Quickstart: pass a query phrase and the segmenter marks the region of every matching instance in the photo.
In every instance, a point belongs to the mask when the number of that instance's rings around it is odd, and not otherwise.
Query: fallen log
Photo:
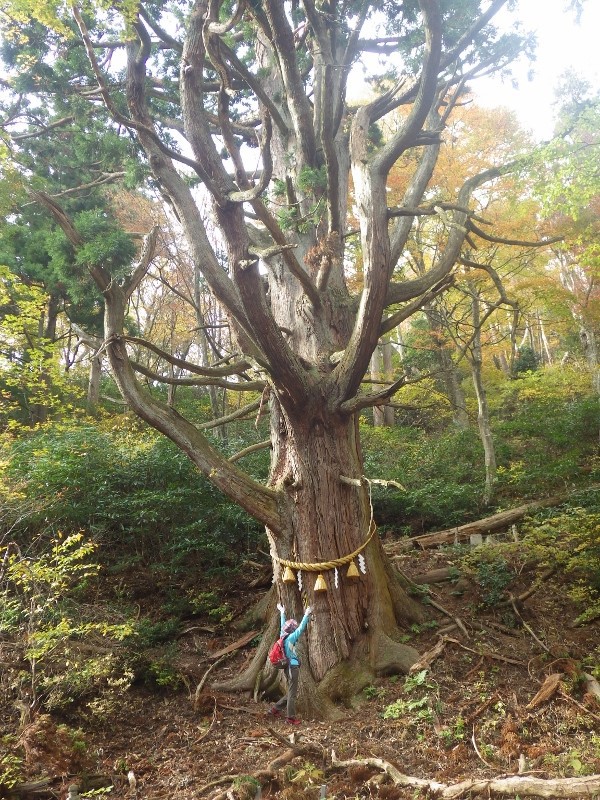
[[[30,800],[35,797],[41,800],[55,800],[61,792],[61,787],[64,783],[64,776],[50,777],[46,776],[35,780],[15,784],[9,790],[0,785],[0,791],[4,790],[8,793],[0,795],[10,800]],[[115,788],[119,786],[122,781],[117,776],[99,775],[88,775],[81,778],[79,788],[83,791],[87,792],[91,790],[107,789],[110,787]]]
[[[453,567],[446,567],[431,570],[426,573],[413,576],[412,582],[418,585],[429,585],[443,582],[454,579],[458,577],[457,569]]]
[[[446,784],[430,779],[423,779],[403,774],[391,763],[379,758],[352,759],[343,761],[336,758],[335,753],[332,753],[332,767],[345,768],[361,766],[370,766],[381,770],[386,773],[395,785],[421,789],[445,800],[454,800],[468,793],[486,793],[486,797],[492,793],[514,797],[518,795],[534,796],[554,799],[559,798],[592,797],[600,791],[600,775],[568,778],[544,779],[528,776],[512,776],[500,778],[474,778],[465,780],[455,784]]]
[[[469,540],[470,536],[477,534],[486,535],[505,529],[516,522],[521,520],[527,515],[541,508],[557,505],[564,501],[565,495],[548,497],[544,500],[532,502],[513,509],[506,510],[485,518],[462,525],[436,532],[412,537],[395,544],[403,549],[412,546],[424,549],[451,542],[461,542]]]
[[[12,788],[8,790],[8,798],[14,799],[26,797],[31,797],[31,795],[42,796],[56,796],[55,792],[51,788],[55,778],[45,777],[33,781],[15,784]]]

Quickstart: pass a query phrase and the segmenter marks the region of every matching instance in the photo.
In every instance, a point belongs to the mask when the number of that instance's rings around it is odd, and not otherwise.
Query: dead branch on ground
[[[428,669],[431,665],[442,653],[445,647],[447,639],[443,635],[438,641],[434,647],[427,651],[420,657],[418,661],[413,664],[409,671],[409,674],[414,674],[424,669]]]
[[[211,671],[221,663],[227,658],[227,654],[222,656],[211,665],[206,671],[200,682],[198,684],[196,688],[194,696],[193,705],[194,709],[198,708],[200,698],[207,679]]]
[[[446,784],[430,779],[423,779],[403,774],[391,763],[379,758],[352,759],[343,761],[338,759],[332,751],[332,765],[337,768],[347,768],[361,766],[368,766],[381,770],[386,773],[396,786],[401,786],[422,789],[444,800],[453,800],[469,793],[494,793],[513,797],[518,794],[555,799],[560,798],[591,797],[600,791],[600,775],[554,779],[544,779],[527,776],[513,776],[497,778],[471,778],[456,784]]]
[[[552,697],[559,687],[561,679],[564,677],[564,673],[561,672],[557,673],[553,673],[547,676],[539,691],[537,693],[527,705],[525,709],[530,710],[534,708],[538,705],[549,700]]]
[[[453,620],[453,621],[467,639],[470,639],[468,632],[459,617],[455,616],[447,610],[442,606],[429,598],[427,600],[427,604],[430,605],[448,617]]]

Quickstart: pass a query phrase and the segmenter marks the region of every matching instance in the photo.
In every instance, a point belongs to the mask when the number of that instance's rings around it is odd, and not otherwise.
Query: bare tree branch
[[[124,336],[124,339],[128,342],[140,345],[150,350],[158,355],[167,362],[183,370],[208,377],[212,377],[217,378],[243,374],[250,366],[249,361],[242,361],[222,367],[207,367],[198,365],[176,357],[144,339],[132,336]]]
[[[563,241],[564,237],[557,237],[549,238],[532,242],[495,236],[484,231],[476,225],[470,219],[468,226],[471,231],[481,238],[489,242],[521,247],[534,248],[547,246],[559,241]]]
[[[272,447],[270,439],[268,439],[263,441],[249,446],[245,448],[229,458],[229,462],[235,462],[246,456],[258,451]]]
[[[131,365],[134,371],[143,375],[153,381],[170,385],[195,386],[214,386],[225,389],[238,392],[245,391],[262,391],[265,385],[264,381],[255,381],[241,382],[227,381],[220,378],[178,378],[158,373],[134,361],[130,360]]]

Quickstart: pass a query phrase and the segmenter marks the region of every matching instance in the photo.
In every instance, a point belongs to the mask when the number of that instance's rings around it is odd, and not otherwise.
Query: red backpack
[[[272,646],[268,655],[270,661],[277,669],[283,669],[287,667],[289,662],[284,649],[284,637],[280,637]]]

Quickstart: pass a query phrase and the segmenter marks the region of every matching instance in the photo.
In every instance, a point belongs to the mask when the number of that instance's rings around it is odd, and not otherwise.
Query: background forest
[[[270,473],[269,422],[263,385],[244,374],[242,382],[231,379],[226,366],[235,348],[225,311],[208,286],[178,220],[133,142],[92,114],[68,137],[45,137],[61,114],[59,86],[83,70],[83,52],[65,52],[51,70],[40,55],[49,44],[42,23],[18,21],[1,42],[2,59],[16,76],[3,88],[23,98],[53,83],[54,122],[31,100],[36,132],[19,128],[12,95],[2,98],[0,266],[0,661],[0,797],[28,797],[27,780],[52,773],[40,791],[64,791],[66,776],[107,770],[97,745],[116,722],[126,695],[142,720],[144,704],[188,702],[196,715],[205,712],[195,687],[228,644],[256,647],[260,617],[247,612],[271,584],[270,546],[263,525],[226,497],[177,446],[140,419],[124,400],[108,364],[101,295],[89,274],[99,264],[118,281],[144,267],[144,279],[132,283],[125,321],[131,361],[147,395],[194,423],[224,458],[264,484]],[[380,538],[411,576],[413,594],[428,603],[427,569],[444,566],[449,603],[467,604],[473,627],[487,615],[506,629],[526,629],[512,594],[528,574],[536,592],[551,579],[561,626],[583,632],[570,651],[543,644],[546,671],[560,673],[581,709],[560,734],[576,741],[567,752],[557,746],[551,762],[528,750],[529,764],[552,775],[573,778],[600,771],[599,712],[600,650],[592,635],[600,615],[600,402],[599,177],[600,98],[571,74],[559,89],[555,137],[543,145],[533,142],[507,109],[482,109],[466,89],[452,106],[423,207],[417,212],[397,269],[406,281],[426,276],[444,249],[462,186],[470,175],[491,172],[495,179],[474,189],[465,241],[449,280],[424,294],[411,316],[395,311],[372,356],[365,382],[372,389],[395,386],[358,416],[365,474]],[[365,686],[362,698],[380,722],[401,719],[424,739],[434,728],[448,754],[468,741],[464,715],[438,726],[428,666],[403,686],[408,699],[391,702],[394,682]],[[408,555],[413,537],[455,527],[531,502],[526,521],[476,549],[451,541],[441,557]],[[417,147],[401,153],[387,176],[387,204],[399,217],[421,154]],[[269,207],[283,232],[321,224],[319,202],[302,221],[290,207],[290,186],[274,179]],[[507,768],[522,751],[505,751],[507,713],[487,684],[479,695],[505,737],[478,757]],[[325,777],[311,760],[284,780],[289,800],[314,789]],[[370,153],[387,144],[412,111],[399,107],[392,118],[368,128]],[[229,258],[197,181],[188,178],[224,272]],[[359,290],[365,278],[364,255],[349,235],[344,266],[349,286]],[[440,621],[406,627],[406,637],[421,651],[427,649]],[[137,757],[126,748],[111,767],[135,797],[130,768]],[[320,198],[324,173],[306,168],[298,177],[299,190]],[[87,797],[111,792],[118,780],[90,777]],[[220,700],[202,724],[198,741],[211,734]],[[191,360],[211,370],[211,379],[187,375]],[[153,86],[161,113],[169,110],[160,86]],[[346,793],[340,789],[335,797],[403,795]],[[72,236],[56,220],[68,214]],[[348,230],[360,224],[349,210]],[[459,604],[446,617],[462,616]]]

